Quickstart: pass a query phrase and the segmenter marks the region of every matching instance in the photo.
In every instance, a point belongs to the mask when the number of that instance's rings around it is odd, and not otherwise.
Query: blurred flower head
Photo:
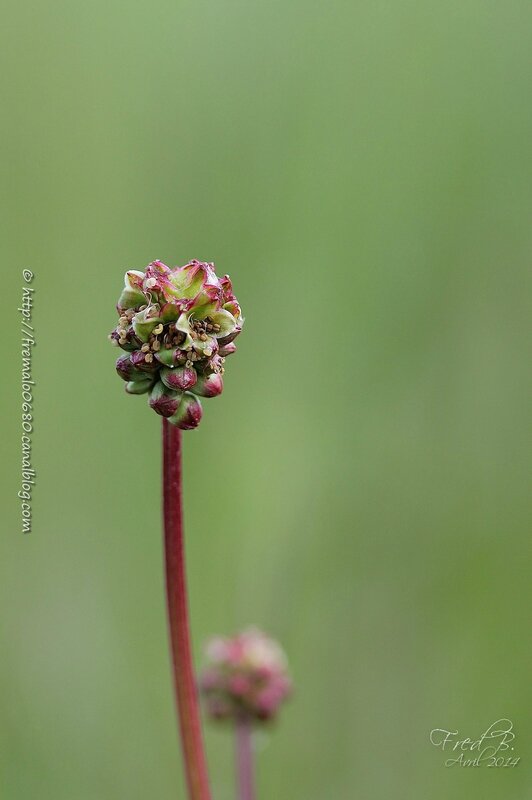
[[[131,394],[148,394],[149,407],[182,429],[196,428],[203,414],[199,397],[213,397],[222,393],[225,358],[236,350],[234,340],[242,330],[244,320],[228,275],[220,278],[216,275],[213,264],[194,260],[182,267],[171,268],[159,261],[154,261],[143,271],[129,270],[125,276],[125,284],[117,304],[118,324],[108,338],[125,352],[116,362],[117,373],[126,381],[126,391]]]
[[[286,655],[278,643],[256,628],[251,628],[230,638],[214,637],[206,645],[207,662],[200,679],[200,687],[205,699],[208,714],[215,719],[234,719],[243,718],[265,721],[275,717],[281,705],[291,693],[292,685],[288,672]]]

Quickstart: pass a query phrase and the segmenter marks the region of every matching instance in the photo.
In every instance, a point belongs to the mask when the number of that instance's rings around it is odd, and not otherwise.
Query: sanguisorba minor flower
[[[213,720],[228,720],[234,722],[236,737],[236,765],[239,800],[254,800],[255,790],[252,733],[253,727],[274,719],[283,703],[291,694],[292,682],[288,672],[287,660],[284,652],[278,643],[257,628],[250,628],[232,637],[214,637],[207,643],[206,650],[207,662],[200,679],[200,687],[205,699],[207,713]]]
[[[116,362],[117,372],[126,383],[126,392],[133,394],[147,394],[150,407],[180,429],[196,428],[202,417],[201,398],[215,397],[222,392],[226,357],[236,351],[234,340],[242,330],[243,320],[240,306],[234,294],[229,276],[217,277],[213,264],[193,260],[184,266],[171,268],[159,261],[152,262],[142,271],[131,270],[125,273],[125,285],[117,304],[119,317],[117,326],[110,334],[111,341],[125,351]]]
[[[147,394],[150,407],[162,417],[164,550],[169,633],[175,691],[189,800],[211,800],[199,709],[197,684],[193,666],[185,572],[182,497],[181,431],[196,428],[202,417],[201,397],[213,397],[222,393],[225,358],[236,351],[234,340],[242,329],[243,318],[228,276],[217,277],[213,264],[193,260],[184,266],[171,268],[156,260],[143,271],[129,270],[125,276],[125,285],[117,304],[119,320],[109,339],[125,352],[117,359],[116,370],[126,383],[126,391],[131,394]]]
[[[234,719],[245,716],[256,722],[264,722],[274,718],[282,704],[291,693],[292,684],[288,671],[287,658],[279,643],[257,628],[252,627],[232,637],[213,637],[205,647],[207,662],[201,676],[200,686],[206,702],[207,713],[215,720]]]

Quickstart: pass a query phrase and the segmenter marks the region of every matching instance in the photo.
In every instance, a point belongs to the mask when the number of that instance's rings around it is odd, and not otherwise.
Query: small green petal
[[[159,315],[161,320],[164,324],[175,321],[180,317],[181,311],[178,305],[169,302],[164,304],[161,308]]]
[[[184,350],[189,349],[192,345],[193,341],[190,332],[191,330],[189,322],[188,316],[184,311],[175,324],[176,329],[185,334],[185,341],[180,344],[180,348]]]
[[[137,337],[143,342],[147,342],[152,331],[161,321],[158,313],[158,309],[152,307],[136,313],[132,320],[133,328]]]
[[[183,268],[174,271],[170,277],[170,281],[175,288],[172,292],[177,297],[187,299],[192,299],[199,293],[203,283],[203,273],[200,271],[191,279],[188,269]]]
[[[218,348],[218,344],[216,339],[212,336],[208,336],[205,342],[198,338],[193,341],[193,347],[195,351],[209,358],[217,352]]]
[[[144,278],[144,273],[136,270],[132,270],[125,273],[124,286],[118,302],[118,307],[124,310],[132,308],[145,302],[145,297],[142,288],[142,282]]]
[[[213,323],[220,326],[220,331],[215,334],[217,338],[222,338],[232,333],[236,327],[236,320],[230,312],[224,309],[221,309],[210,314],[210,318],[212,319]]]
[[[177,355],[180,351],[179,347],[171,349],[164,348],[160,350],[155,354],[156,360],[167,367],[171,367],[175,366],[178,362]]]
[[[192,314],[193,318],[198,319],[203,319],[208,316],[212,316],[219,304],[215,301],[211,302],[210,299],[206,295],[202,298],[200,294],[198,305],[193,308]]]

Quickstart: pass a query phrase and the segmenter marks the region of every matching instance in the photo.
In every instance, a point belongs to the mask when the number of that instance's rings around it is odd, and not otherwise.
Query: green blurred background
[[[369,1],[154,0],[149,2],[8,2],[2,29],[4,235],[1,242],[9,331],[4,342],[2,483],[0,793],[4,800],[167,800],[184,796],[166,646],[159,502],[160,422],[140,398],[125,396],[108,340],[125,268],[142,268],[155,257],[179,265],[196,256],[231,274],[247,319],[237,355],[229,361],[223,397],[207,402],[201,428],[184,436],[188,560],[196,658],[207,635],[257,623],[283,641],[298,691],[275,728],[258,738],[261,800],[524,800],[532,795],[529,609],[532,600],[527,479],[531,458],[526,402],[531,380],[525,344],[532,201],[532,5],[517,0]],[[36,336],[33,534],[22,537],[18,502],[20,451],[20,303],[23,266],[34,270]],[[448,726],[474,739],[500,716],[514,721],[516,769],[445,769],[443,754],[428,743],[431,728]],[[216,800],[233,798],[232,743],[228,730],[208,727],[207,739]]]

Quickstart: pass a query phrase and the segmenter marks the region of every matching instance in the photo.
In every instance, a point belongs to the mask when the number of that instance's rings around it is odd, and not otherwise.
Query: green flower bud
[[[125,391],[129,394],[143,394],[149,391],[153,383],[153,379],[149,378],[146,378],[141,380],[128,382],[125,386]]]

